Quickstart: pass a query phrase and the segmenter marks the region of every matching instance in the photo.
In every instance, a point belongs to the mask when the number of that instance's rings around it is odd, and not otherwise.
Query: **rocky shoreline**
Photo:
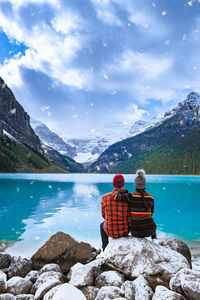
[[[102,258],[97,257],[99,251],[88,244],[83,242],[80,243],[74,240],[70,235],[60,232],[54,235],[34,254],[30,260],[19,257],[12,257],[8,254],[0,253],[0,300],[70,300],[103,300],[116,299],[121,300],[125,299],[130,300],[163,300],[167,299],[172,300],[195,300],[200,299],[200,268],[193,269],[192,266],[190,250],[186,244],[176,238],[164,238],[153,241],[143,238],[127,237],[114,240],[112,238],[106,249]]]

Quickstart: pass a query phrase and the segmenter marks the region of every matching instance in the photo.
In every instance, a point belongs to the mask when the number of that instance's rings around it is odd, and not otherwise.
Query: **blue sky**
[[[74,0],[1,0],[0,5],[0,75],[15,94],[17,99],[32,117],[46,123],[50,128],[66,137],[79,137],[101,132],[102,128],[110,122],[123,122],[129,126],[139,119],[149,119],[155,115],[165,112],[185,98],[190,91],[200,91],[200,0],[187,1],[183,0]]]

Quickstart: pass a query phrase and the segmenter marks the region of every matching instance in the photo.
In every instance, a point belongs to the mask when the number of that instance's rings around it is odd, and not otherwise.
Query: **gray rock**
[[[170,291],[169,289],[163,286],[157,286],[155,291],[155,295],[154,293],[152,300],[186,300],[183,296],[175,292]]]
[[[125,276],[116,271],[105,271],[98,276],[95,281],[95,287],[96,285],[99,289],[100,288],[104,286],[114,286],[121,287],[124,282],[125,282]]]
[[[171,290],[183,295],[186,298],[190,300],[195,300],[200,299],[200,271],[196,270],[186,269],[182,269],[175,275],[172,278],[169,285]]]
[[[17,257],[12,257],[11,260],[10,266],[8,272],[8,278],[13,278],[11,277],[16,276],[25,277],[32,269],[32,262],[29,260],[25,258]]]
[[[91,261],[95,258],[97,254],[97,250],[92,247],[87,243],[82,242],[80,243],[76,241],[69,235],[62,232],[57,232],[55,235],[51,236],[49,240],[32,256],[33,263],[35,269],[40,269],[46,264],[50,263],[54,263],[58,264],[61,268],[63,272],[69,271],[72,266],[78,262],[85,264]]]
[[[70,299],[71,300],[86,300],[86,299],[83,293],[78,289],[72,285],[67,283],[65,283],[60,286],[54,294],[52,300]]]
[[[84,294],[87,299],[95,299],[95,298],[97,295],[99,291],[99,288],[98,288],[94,286],[88,286],[81,288],[82,293]]]
[[[24,294],[28,294],[30,291],[32,287],[32,284],[30,280],[27,280],[23,278],[16,276],[14,277],[13,277],[7,281],[7,292],[14,295]]]
[[[50,263],[52,264],[47,264],[42,267],[39,271],[39,275],[43,274],[42,273],[50,271],[61,272],[61,270],[58,264],[56,264]]]
[[[93,273],[91,268],[86,268],[88,267],[80,263],[77,263],[72,267],[68,276],[69,280],[69,284],[71,284],[78,288],[86,286],[93,285],[93,281],[94,281],[93,277]]]
[[[143,275],[153,289],[158,285],[163,285],[168,287],[169,280],[182,268],[190,268],[189,264],[185,257],[179,253],[175,251],[159,245],[154,243],[147,239],[143,238],[129,237],[124,237],[126,238],[112,239],[111,240],[105,250],[104,255],[104,261],[107,265],[113,269],[121,272],[126,275],[128,279],[132,280],[136,279],[139,275]]]
[[[42,299],[45,294],[51,289],[56,286],[60,284],[60,281],[56,279],[52,279],[48,281],[43,283],[37,290],[35,294],[35,298],[33,299],[38,300]]]
[[[7,280],[7,277],[5,273],[0,270],[0,294],[3,293],[5,293],[7,288],[7,282],[6,284]]]
[[[192,268],[191,259],[191,253],[189,248],[186,243],[176,238],[170,237],[166,237],[168,238],[157,239],[157,242],[161,245],[168,248],[173,250],[176,251],[184,256],[187,260],[191,268]]]
[[[15,298],[17,300],[34,300],[34,295],[30,294],[19,294],[21,295],[16,295]]]
[[[141,300],[139,299],[146,300],[151,300],[153,295],[153,291],[149,285],[148,281],[141,275],[138,278],[133,281],[125,281],[121,288],[121,294],[125,295],[125,298],[129,300],[133,300],[131,299],[137,300]]]
[[[61,282],[60,283],[64,282],[63,281],[63,277],[61,273],[60,272],[48,271],[49,272],[45,272],[40,275],[34,284],[31,290],[31,293],[34,294],[39,287],[44,283],[49,281],[53,279],[54,281],[55,279]]]
[[[30,281],[34,284],[35,283],[39,276],[39,272],[35,270],[33,270],[29,272],[25,277],[25,279],[31,280]]]
[[[105,286],[107,287],[102,287],[99,291],[96,298],[94,299],[97,300],[105,300],[106,298],[111,299],[115,299],[120,297],[120,288],[111,286]]]
[[[11,260],[11,256],[8,254],[4,254],[0,253],[0,269],[7,268],[10,266]]]
[[[5,294],[0,294],[0,300],[15,300],[15,296],[9,293],[3,293]]]

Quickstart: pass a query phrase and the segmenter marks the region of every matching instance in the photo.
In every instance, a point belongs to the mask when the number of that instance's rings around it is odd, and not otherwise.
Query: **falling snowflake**
[[[43,105],[41,108],[42,111],[45,111],[50,109],[50,106],[49,105],[45,106]]]
[[[118,92],[115,91],[111,92],[111,94],[112,96],[118,94],[116,93]]]
[[[155,9],[156,5],[155,2],[152,2],[152,5]]]
[[[94,105],[94,103],[91,102],[90,105],[92,108]]]
[[[182,40],[186,40],[187,35],[185,34],[183,34],[182,39]]]
[[[193,0],[187,2],[188,6],[193,6]]]
[[[98,166],[96,167],[97,171],[100,171],[100,166]]]
[[[170,40],[166,40],[165,43],[167,45],[171,44],[170,43]]]
[[[104,77],[107,81],[108,80],[108,76],[105,74],[104,73]]]
[[[46,113],[49,115],[47,116],[51,116],[52,115],[51,112]]]
[[[91,130],[92,133],[95,133],[96,130],[93,128]]]
[[[16,112],[16,108],[14,108],[10,110],[11,114],[15,114]]]
[[[105,46],[103,47],[107,47],[108,46],[107,43],[102,44]]]
[[[49,189],[52,189],[52,186],[50,185],[48,185]]]
[[[131,27],[131,23],[128,23],[128,27]]]
[[[39,236],[35,236],[34,239],[36,240],[40,240],[40,237]]]
[[[163,11],[161,15],[164,16],[167,14],[166,11]]]

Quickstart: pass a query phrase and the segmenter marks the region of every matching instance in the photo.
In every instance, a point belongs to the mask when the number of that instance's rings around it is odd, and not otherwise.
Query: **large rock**
[[[105,286],[107,287],[102,287],[99,291],[95,299],[96,300],[104,300],[108,298],[109,299],[115,299],[120,297],[120,288],[111,286]]]
[[[126,237],[127,238],[112,239],[109,243],[105,250],[104,255],[104,261],[107,265],[113,269],[121,272],[127,276],[131,280],[135,279],[142,274],[148,281],[150,285],[154,290],[157,285],[163,285],[167,287],[170,280],[180,269],[187,268],[191,268],[186,258],[179,253],[175,251],[159,245],[160,244],[156,244],[149,240],[144,238]]]
[[[170,300],[186,300],[183,296],[175,292],[170,291],[169,289],[163,286],[157,286],[155,291],[155,295],[154,293],[152,300],[167,300],[165,299]]]
[[[54,294],[52,298],[52,300],[63,300],[67,299],[74,300],[86,300],[86,298],[82,292],[78,289],[72,285],[67,283],[61,285]],[[45,297],[43,298],[46,300]]]
[[[170,284],[169,285],[171,290],[183,295],[186,298],[190,300],[195,300],[200,299],[200,271],[187,269],[182,269],[170,280]]]
[[[95,258],[97,254],[97,250],[92,247],[87,243],[81,242],[80,243],[76,241],[69,235],[62,232],[57,232],[55,235],[51,236],[49,240],[35,253],[32,257],[33,264],[35,269],[39,269],[46,264],[50,263],[54,263],[58,264],[61,268],[63,272],[67,272],[71,267],[78,262],[83,263],[87,263]]]
[[[11,256],[8,254],[4,254],[0,253],[0,269],[7,268],[10,266],[11,260]]]
[[[110,270],[112,271],[107,271],[103,272],[96,278],[95,283],[95,287],[96,285],[99,289],[100,288],[104,286],[114,286],[121,287],[124,282],[125,282],[125,276],[116,271],[114,271]]]
[[[192,268],[191,257],[191,253],[189,248],[186,243],[176,238],[170,237],[166,237],[168,238],[157,239],[157,242],[161,245],[168,248],[176,251],[181,254],[186,258],[189,263],[191,268]]]
[[[152,299],[153,291],[149,285],[148,281],[141,275],[138,278],[133,281],[125,281],[121,288],[121,294],[124,294],[126,299],[129,300],[133,300],[131,299],[138,300],[150,300]]]
[[[16,276],[14,277],[13,277],[7,281],[7,292],[14,295],[24,294],[28,294],[30,291],[32,287],[32,285],[31,281],[25,279],[17,276]]]
[[[19,294],[21,295],[17,295],[15,298],[15,300],[34,300],[34,295],[30,294]]]
[[[52,299],[54,294],[55,294],[58,289],[58,288],[62,286],[62,284],[58,284],[60,285],[57,285],[49,290],[45,295],[44,294],[43,300],[51,300]]]
[[[25,279],[31,280],[30,281],[34,284],[35,283],[39,276],[39,272],[35,270],[33,270],[29,272],[25,277]]]
[[[59,266],[59,265],[51,263],[52,264],[47,264],[42,267],[39,271],[39,275],[40,275],[45,272],[53,271],[57,272],[61,272],[61,270]]]
[[[71,269],[68,277],[70,280],[69,279],[69,284],[71,284],[79,288],[81,287],[93,285],[93,281],[94,281],[92,269],[88,268],[84,265],[80,263],[76,263]]]
[[[32,269],[32,263],[31,261],[26,259],[27,258],[16,257],[12,257],[11,260],[10,266],[8,272],[8,278],[11,278],[15,276],[25,277]]]
[[[5,273],[1,271],[0,272],[0,294],[3,293],[5,293],[7,288],[7,282],[6,284],[7,280],[7,277]]]

